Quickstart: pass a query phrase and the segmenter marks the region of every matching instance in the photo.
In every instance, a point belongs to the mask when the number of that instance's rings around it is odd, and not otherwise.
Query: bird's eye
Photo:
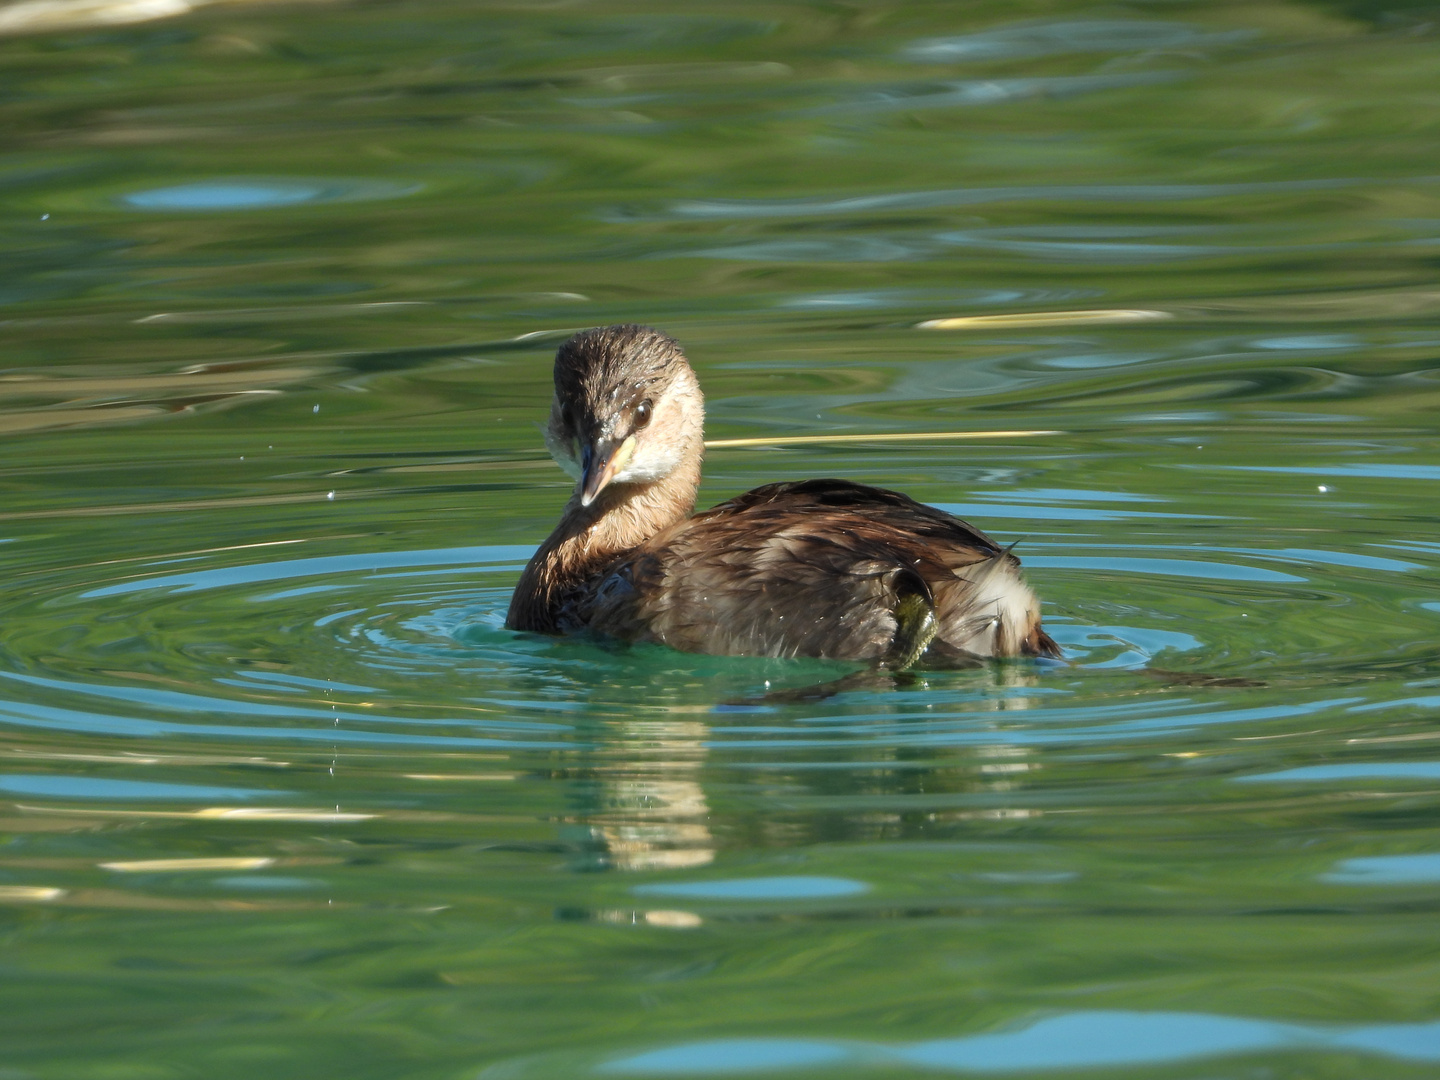
[[[639,404],[636,408],[634,414],[634,429],[638,430],[646,426],[650,421],[652,416],[653,406],[651,401],[647,399]]]

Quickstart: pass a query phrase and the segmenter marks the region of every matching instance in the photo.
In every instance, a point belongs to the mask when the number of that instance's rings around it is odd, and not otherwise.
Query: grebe
[[[1061,655],[1040,624],[1037,599],[1019,575],[1019,560],[971,525],[895,492],[832,478],[765,485],[692,517],[703,456],[703,398],[695,375],[676,340],[648,327],[625,325],[586,330],[560,345],[554,365],[555,393],[545,440],[554,459],[578,482],[558,525],[526,567],[510,603],[507,627],[553,634],[586,630],[630,641],[649,641],[696,653],[870,661],[892,669],[963,664],[987,657]]]

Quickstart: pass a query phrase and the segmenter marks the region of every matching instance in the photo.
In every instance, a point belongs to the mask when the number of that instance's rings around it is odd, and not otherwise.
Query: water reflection
[[[577,869],[611,869],[634,872],[691,868],[708,864],[715,858],[716,848],[709,824],[711,811],[700,781],[708,755],[709,727],[700,720],[621,718],[590,731],[603,746],[586,781],[571,786],[570,795],[577,824],[566,831],[582,853]]]
[[[1069,1],[1036,11],[956,5],[623,9],[610,1],[501,4],[223,6],[129,29],[97,20],[160,5],[29,0],[0,9],[0,30],[88,11],[88,30],[2,40],[4,122],[0,512],[0,898],[12,921],[0,998],[7,1069],[29,1076],[249,1075],[276,1061],[298,1075],[950,1074],[1423,1072],[1435,1066],[1433,951],[1437,557],[1435,513],[1437,145],[1423,110],[1437,80],[1435,42],[1414,8],[1282,0],[1105,14]],[[1067,660],[878,678],[845,665],[765,664],[512,634],[502,628],[509,588],[568,493],[539,439],[554,346],[573,327],[628,320],[656,323],[687,343],[712,402],[705,503],[778,479],[844,475],[959,510],[1020,554]]]
[[[1148,71],[1119,74],[1009,78],[898,84],[862,91],[834,104],[816,107],[815,112],[820,115],[841,113],[848,115],[886,112],[1000,105],[1035,99],[1065,99],[1092,93],[1161,84],[1183,77],[1180,71]]]
[[[234,211],[286,207],[304,204],[394,198],[419,192],[420,186],[372,180],[291,180],[256,178],[234,178],[209,180],[131,192],[120,197],[121,204],[140,210],[167,211]]]
[[[635,1075],[732,1075],[818,1067],[889,1071],[898,1067],[966,1073],[1058,1072],[1079,1069],[1120,1068],[1297,1049],[1347,1051],[1415,1062],[1440,1061],[1440,1023],[1381,1024],[1331,1028],[1241,1017],[1175,1012],[1083,1011],[1042,1019],[1016,1030],[899,1045],[800,1039],[740,1038],[683,1044],[599,1062],[596,1072]]]
[[[730,1074],[842,1065],[851,1056],[846,1048],[817,1041],[775,1038],[717,1040],[646,1053],[602,1064],[598,1070],[605,1073],[640,1074]]]
[[[1319,782],[1370,779],[1430,781],[1440,780],[1440,762],[1433,761],[1415,762],[1355,762],[1308,766],[1267,773],[1236,777],[1237,782]]]
[[[841,198],[814,197],[684,200],[668,204],[656,217],[707,220],[857,216],[893,210],[926,210],[996,203],[1042,201],[1140,203],[1171,203],[1262,195],[1297,195],[1309,192],[1343,191],[1363,184],[1359,179],[1325,178],[1320,179],[1208,184],[1165,184],[1017,185],[890,192]],[[633,220],[646,212],[614,210],[609,213],[617,220]],[[1323,298],[1330,303],[1343,304],[1354,298],[1341,296]],[[1414,183],[1434,183],[1429,177],[1412,177]]]
[[[857,895],[868,890],[869,886],[863,882],[842,878],[796,875],[792,876],[656,883],[637,886],[631,891],[643,896],[662,896],[720,900],[757,900],[820,899]]]
[[[1360,857],[1344,860],[1328,873],[1322,875],[1322,880],[1335,883],[1361,885],[1387,885],[1426,884],[1440,882],[1440,852],[1404,855]]]
[[[120,25],[174,17],[188,13],[212,0],[19,0],[0,10],[0,35],[29,33]]]
[[[143,781],[133,781],[57,775],[32,775],[0,774],[0,790],[14,794],[62,799],[83,799],[137,801],[168,801],[172,800],[196,802],[225,801],[242,801],[290,795],[294,792],[274,790],[270,791]]]
[[[1235,44],[1255,37],[1252,31],[1214,32],[1191,24],[1153,20],[1090,19],[1025,22],[960,36],[926,39],[908,46],[902,53],[909,60],[931,63],[950,63],[1030,58],[1069,53],[1116,52],[1163,49],[1193,49]]]

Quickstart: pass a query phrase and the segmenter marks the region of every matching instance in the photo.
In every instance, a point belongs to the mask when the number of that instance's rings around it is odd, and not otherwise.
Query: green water
[[[0,37],[0,1070],[3,1080],[375,1077],[910,1076],[1423,1077],[1440,1069],[1440,282],[1440,35],[1423,6],[1349,3],[452,3],[220,4],[153,21]],[[780,479],[836,475],[904,490],[1018,544],[1066,663],[1011,663],[805,702],[773,695],[844,676],[844,665],[725,660],[514,635],[501,622],[519,567],[556,518],[569,484],[540,448],[552,350],[573,329],[618,320],[656,324],[684,342],[708,394],[711,439],[882,434],[912,438],[712,449],[701,503]],[[997,314],[1038,317],[923,330],[920,322]]]

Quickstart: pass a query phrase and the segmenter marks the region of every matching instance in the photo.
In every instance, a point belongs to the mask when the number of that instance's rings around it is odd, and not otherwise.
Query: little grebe
[[[765,485],[692,517],[703,455],[703,395],[678,342],[653,329],[627,324],[583,331],[559,347],[554,366],[555,395],[545,439],[552,456],[578,482],[558,525],[527,566],[511,600],[507,627],[553,634],[587,630],[627,640],[657,642],[685,651],[717,654],[869,660],[896,669],[1019,655],[1060,656],[1059,649],[1041,627],[1037,599],[1021,578],[1018,559],[969,524],[897,493],[832,478]]]

